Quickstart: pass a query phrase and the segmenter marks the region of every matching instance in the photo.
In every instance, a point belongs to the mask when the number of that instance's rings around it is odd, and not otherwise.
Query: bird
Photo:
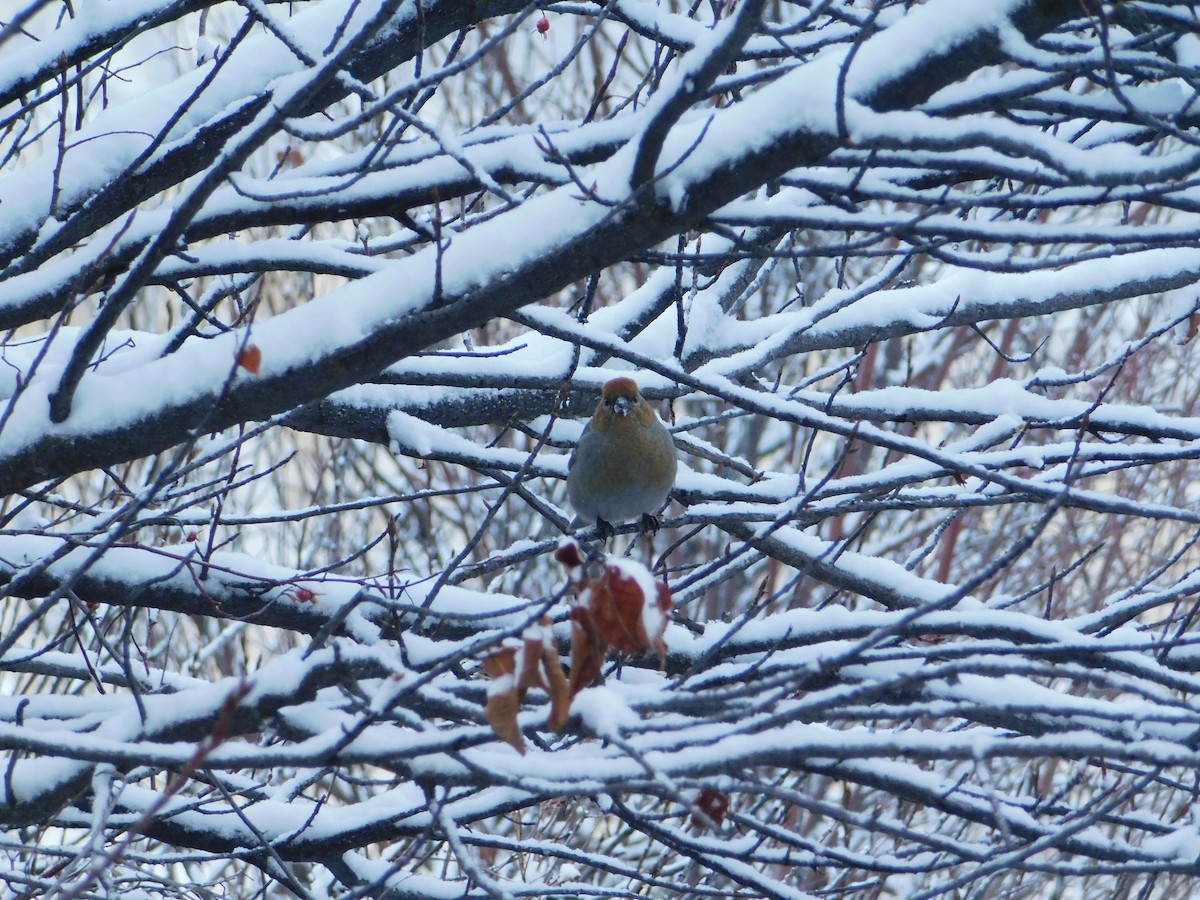
[[[677,467],[676,449],[671,434],[641,393],[637,383],[630,377],[616,377],[604,383],[599,403],[569,460],[567,483],[568,499],[577,516],[576,523],[595,522],[602,537],[613,534],[612,523],[622,523],[641,518],[644,531],[656,531],[659,524],[653,515],[662,509],[675,482]]]

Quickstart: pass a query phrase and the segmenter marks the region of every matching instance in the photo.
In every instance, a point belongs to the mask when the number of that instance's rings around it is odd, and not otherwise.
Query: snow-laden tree
[[[20,897],[1035,897],[1180,897],[1200,869],[1200,657],[1198,637],[1200,397],[1200,11],[1173,0],[619,0],[531,3],[514,0],[0,0],[0,823],[0,879]],[[568,457],[604,381],[631,372],[671,425],[682,466],[657,536],[626,525],[604,547],[648,564],[673,594],[662,648],[653,629],[604,660],[580,604],[601,595],[602,565],[563,566],[602,546],[595,528],[578,530],[582,551],[558,548],[571,529],[563,484]],[[659,599],[628,584],[623,595],[647,624]]]

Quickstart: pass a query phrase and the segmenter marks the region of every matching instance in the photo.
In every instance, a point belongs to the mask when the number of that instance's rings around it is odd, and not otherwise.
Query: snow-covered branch
[[[87,3],[0,4],[0,776],[0,878],[15,896],[479,897],[1186,896],[1197,867],[1196,766],[1200,761],[1200,480],[1199,25],[1186,3],[1059,0],[679,3],[662,0],[355,0]],[[680,461],[668,503],[651,521],[575,524],[564,482],[588,417],[614,376],[631,376],[672,433]],[[633,439],[606,465],[616,478],[637,463]]]

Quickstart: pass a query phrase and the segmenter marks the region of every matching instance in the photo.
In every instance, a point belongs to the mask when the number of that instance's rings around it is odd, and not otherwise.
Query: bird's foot
[[[643,534],[648,534],[652,536],[656,535],[660,528],[660,522],[658,518],[647,513],[644,513],[641,519],[641,530]]]

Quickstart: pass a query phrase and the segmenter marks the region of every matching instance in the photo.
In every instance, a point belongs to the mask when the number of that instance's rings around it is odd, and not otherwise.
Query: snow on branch
[[[1200,196],[1197,192],[1200,26],[1180,3],[1053,0],[730,3],[317,0],[25,4],[0,23],[0,818],[0,879],[14,896],[564,897],[1187,896],[1200,850],[1195,769],[1200,762],[1200,475]],[[672,435],[680,461],[667,504],[638,522],[577,522],[564,485],[574,451],[614,377],[632,378]],[[602,490],[616,491],[645,464],[635,440],[607,443]]]

